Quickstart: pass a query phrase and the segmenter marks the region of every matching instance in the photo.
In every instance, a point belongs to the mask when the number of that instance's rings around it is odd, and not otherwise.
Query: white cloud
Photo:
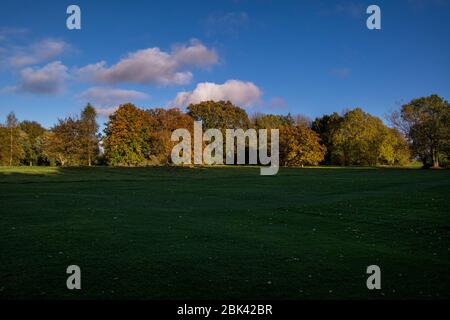
[[[199,83],[193,91],[187,92],[180,92],[171,103],[176,107],[182,108],[187,106],[192,103],[193,104],[209,100],[217,101],[224,100],[229,100],[238,106],[249,107],[253,106],[261,102],[262,91],[252,82],[245,82],[238,80],[227,80],[224,84],[208,83],[210,82],[203,83]]]
[[[92,87],[80,94],[79,97],[87,102],[91,102],[96,108],[97,112],[101,115],[107,116],[113,113],[121,103],[122,104],[139,100],[149,99],[149,96],[145,93],[133,90],[128,90],[112,88],[96,87]]]
[[[50,63],[41,68],[33,68],[29,67],[20,71],[19,78],[19,84],[10,91],[19,92],[27,92],[41,94],[55,94],[63,91],[64,81],[68,78],[67,67],[59,61]]]
[[[209,49],[200,42],[192,39],[189,45],[179,45],[174,47],[170,53],[162,51],[157,47],[149,48],[129,53],[127,56],[111,67],[107,67],[105,60],[76,70],[76,72],[81,80],[108,84],[129,83],[167,85],[174,84],[184,84],[189,83],[192,77],[192,73],[186,69],[192,67],[206,67],[218,62],[218,56],[214,50]]]
[[[70,46],[66,42],[59,40],[49,38],[33,44],[29,46],[25,47],[16,47],[11,49],[12,53],[10,57],[6,60],[8,64],[14,67],[22,67],[28,65],[37,64],[48,61],[64,53]]]
[[[108,117],[114,113],[118,108],[119,107],[102,108],[95,107],[97,114],[101,116]]]

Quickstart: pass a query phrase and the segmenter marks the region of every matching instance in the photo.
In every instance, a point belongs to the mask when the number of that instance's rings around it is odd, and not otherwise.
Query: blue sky
[[[415,97],[436,93],[450,99],[450,45],[448,38],[450,27],[450,0],[349,1],[271,1],[267,0],[149,1],[2,1],[0,15],[0,122],[13,110],[20,120],[36,120],[49,127],[59,118],[76,114],[90,100],[102,114],[107,114],[119,103],[131,101],[143,108],[177,106],[182,108],[188,103],[207,98],[227,98],[244,107],[250,114],[254,112],[303,114],[312,118],[328,113],[358,106],[379,117]],[[367,30],[365,9],[371,4],[379,4],[382,14],[382,30]],[[81,8],[82,30],[66,29],[66,7],[75,3]]]

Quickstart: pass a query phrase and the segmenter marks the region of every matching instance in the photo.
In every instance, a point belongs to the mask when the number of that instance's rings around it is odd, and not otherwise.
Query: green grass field
[[[277,176],[261,177],[258,168],[106,168],[0,168],[0,299],[28,298],[49,299],[121,298],[138,299],[266,299],[363,299],[450,298],[450,170],[354,169],[323,168],[317,169],[282,169]],[[72,264],[80,265],[82,272],[82,290],[69,291],[66,287],[66,267]],[[369,291],[366,287],[366,267],[373,264],[380,265],[382,274],[382,290]]]

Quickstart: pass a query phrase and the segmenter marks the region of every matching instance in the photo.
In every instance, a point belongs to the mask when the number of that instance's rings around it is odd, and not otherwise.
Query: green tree
[[[380,118],[376,117],[365,112],[360,107],[346,112],[342,118],[337,122],[338,126],[332,130],[331,140],[325,140],[330,143],[331,153],[331,159],[333,163],[341,165],[365,165],[374,166],[378,164],[394,165],[399,165],[406,164],[409,160],[410,156],[406,140],[398,130],[387,127]],[[323,139],[328,139],[331,137],[325,135]],[[320,131],[320,121],[318,125]],[[326,119],[325,123],[330,119]]]
[[[99,149],[99,138],[97,132],[99,127],[96,121],[97,114],[94,107],[88,103],[81,113],[80,122],[81,138],[81,142],[83,146],[84,152],[84,157],[86,158],[88,166],[91,166],[94,157],[98,155]]]
[[[400,112],[395,113],[392,117],[394,124],[403,129],[407,135],[411,143],[413,154],[421,159],[425,166],[439,167],[441,157],[448,155],[449,133],[450,124],[449,120],[450,106],[448,102],[436,94],[430,96],[414,99],[410,102],[402,106]]]
[[[379,148],[378,163],[388,165],[405,165],[409,163],[411,156],[408,143],[404,137],[397,129],[393,128],[389,128],[385,127],[383,132],[381,133],[383,137],[380,144]]]
[[[205,101],[198,104],[192,104],[187,107],[188,115],[197,121],[203,121],[203,128],[207,129],[211,128],[222,129],[247,129],[251,125],[247,114],[245,110],[232,104],[230,101]]]
[[[377,164],[379,157],[379,150],[384,137],[384,132],[385,126],[380,119],[364,112],[361,108],[357,108],[346,112],[338,128],[334,133],[332,138],[333,144],[333,152],[332,154],[333,160],[340,164],[349,165],[368,165],[373,166]]]
[[[332,164],[333,152],[333,136],[339,127],[342,120],[342,118],[338,113],[334,112],[333,114],[329,115],[325,115],[319,118],[317,118],[312,122],[311,129],[316,132],[319,136],[322,144],[326,147],[326,154],[323,162],[326,164]]]
[[[280,115],[266,114],[262,114],[258,113],[254,115],[253,114],[251,121],[252,125],[257,129],[274,129],[279,128],[283,126],[293,126],[294,124],[294,120],[290,114],[286,116]]]
[[[24,138],[22,141],[24,152],[24,162],[30,166],[31,166],[35,163],[36,165],[39,161],[44,162],[44,156],[42,152],[41,139],[40,139],[46,131],[38,122],[25,120],[20,123],[20,128],[24,134]]]
[[[24,153],[22,141],[24,137],[23,133],[19,127],[19,122],[13,112],[12,112],[7,115],[6,122],[4,126],[0,126],[0,161],[2,165],[7,165],[11,166],[20,164],[21,161],[24,155]]]

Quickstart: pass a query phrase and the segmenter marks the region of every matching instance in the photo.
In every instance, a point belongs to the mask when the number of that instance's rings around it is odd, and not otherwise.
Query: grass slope
[[[0,168],[0,298],[109,298],[152,299],[221,298],[329,299],[344,298],[450,298],[450,171],[383,169],[282,169],[276,177],[261,177],[258,169],[238,167],[195,169],[171,168]],[[69,291],[66,287],[66,267],[71,264],[80,265],[82,272],[82,291]],[[382,291],[369,291],[366,287],[366,266],[378,264],[382,271]]]

